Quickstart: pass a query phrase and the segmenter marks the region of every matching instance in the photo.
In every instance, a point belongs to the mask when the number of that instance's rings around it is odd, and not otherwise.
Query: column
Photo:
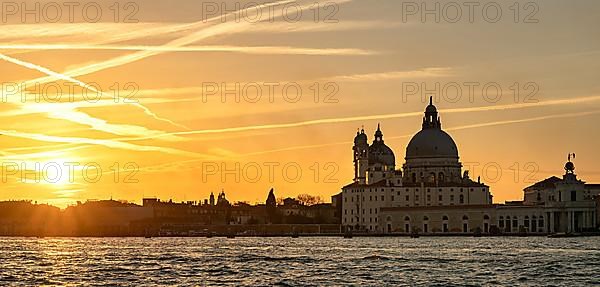
[[[554,212],[549,212],[549,218],[548,216],[549,224],[549,228],[548,232],[553,233],[555,232],[554,221]]]

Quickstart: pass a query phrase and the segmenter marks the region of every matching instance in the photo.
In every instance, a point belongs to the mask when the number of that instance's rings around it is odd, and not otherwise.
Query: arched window
[[[391,216],[387,216],[387,221],[391,221],[392,219],[392,217]]]
[[[426,216],[424,216],[423,219],[424,221],[428,221],[430,219]]]
[[[430,173],[429,178],[429,182],[434,182],[436,181],[436,177],[435,173],[431,172],[433,173]]]
[[[484,220],[489,220],[490,219],[488,215],[486,215],[488,214],[484,215]]]
[[[442,218],[442,220],[448,221],[446,220],[448,220],[448,216],[444,215]]]
[[[445,177],[443,172],[440,172],[438,175],[438,180],[439,182],[443,182],[445,181]]]
[[[464,220],[468,220],[469,219],[467,215],[464,215],[462,219]]]
[[[408,216],[407,216],[403,219],[406,221],[410,221],[410,217]]]

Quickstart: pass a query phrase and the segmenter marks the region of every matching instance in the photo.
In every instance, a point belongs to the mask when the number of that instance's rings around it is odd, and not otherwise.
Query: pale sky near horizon
[[[420,10],[406,15],[406,9],[418,7],[425,1],[364,0],[344,1],[297,1],[287,8],[288,19],[267,20],[267,12],[252,22],[256,9],[250,9],[240,18],[204,20],[221,11],[207,11],[215,3],[234,10],[235,1],[152,1],[120,1],[118,23],[114,22],[116,8],[98,1],[102,14],[96,24],[81,17],[86,1],[73,8],[75,19],[71,24],[64,6],[59,23],[53,23],[51,1],[24,1],[28,4],[40,3],[39,21],[3,5],[0,34],[0,73],[3,83],[0,110],[0,157],[3,165],[0,200],[27,199],[62,206],[89,199],[121,199],[139,203],[143,197],[181,200],[202,200],[224,189],[231,201],[263,202],[272,186],[278,198],[306,193],[323,196],[326,201],[353,180],[352,139],[362,125],[372,141],[377,123],[381,123],[385,142],[395,151],[397,168],[401,168],[410,136],[419,130],[429,91],[440,85],[436,103],[444,127],[457,143],[461,160],[474,179],[481,175],[497,202],[521,199],[523,187],[553,175],[560,176],[568,153],[576,152],[576,172],[584,182],[600,182],[599,154],[600,90],[599,1],[481,1],[474,7],[473,22],[469,21],[467,1],[427,1],[429,9],[439,2],[441,14],[439,24],[430,14],[422,21]],[[101,89],[101,101],[82,100],[83,89],[79,85],[96,84],[86,90],[90,99]],[[225,102],[211,89],[224,83],[235,92],[225,92]],[[455,14],[451,2],[461,3],[462,17],[455,23],[450,23]],[[23,103],[14,85],[23,83],[29,93]],[[280,16],[285,9],[277,5],[267,9]],[[63,94],[60,102],[52,102],[59,85]],[[498,101],[493,101],[495,87],[503,89]],[[304,8],[299,20],[293,21],[297,7]],[[69,179],[69,163],[75,163],[72,183]],[[492,24],[496,7],[503,9],[496,22]],[[53,180],[57,166],[61,166],[61,179]],[[74,86],[74,100],[68,99],[69,85]],[[123,99],[132,91],[137,103]],[[114,91],[120,91],[121,98],[115,104]],[[48,95],[36,103],[36,93]],[[453,101],[458,86],[462,97]],[[252,100],[259,88],[263,97]],[[127,16],[139,23],[124,23]],[[407,92],[418,85],[419,92]],[[302,96],[293,101],[298,89]],[[488,100],[482,95],[486,85]],[[503,169],[498,177],[496,167]],[[87,170],[87,181],[81,174]]]

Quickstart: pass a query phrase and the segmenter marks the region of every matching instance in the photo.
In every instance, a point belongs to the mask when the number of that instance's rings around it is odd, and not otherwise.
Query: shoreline
[[[436,237],[440,238],[447,237],[472,237],[476,238],[483,237],[534,237],[557,238],[592,237],[600,236],[600,232],[587,232],[585,233],[568,234],[558,233],[550,234],[546,233],[536,234],[504,234],[488,235],[484,234],[480,235],[458,233],[436,234],[421,234],[417,235],[405,234],[351,234],[353,235],[334,233],[336,234],[272,234],[260,235],[238,234],[231,234],[193,235],[167,235],[145,236],[134,235],[128,236],[80,236],[58,235],[41,236],[33,235],[0,235],[0,238],[36,238],[40,239],[51,238],[145,238],[149,239],[156,238],[225,238],[229,239],[240,238],[283,238],[318,237],[333,237],[343,239],[351,239],[355,237],[401,237],[417,239],[421,237]]]

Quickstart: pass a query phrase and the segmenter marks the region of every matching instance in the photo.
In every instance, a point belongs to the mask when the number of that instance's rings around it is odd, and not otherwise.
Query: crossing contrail
[[[521,119],[498,121],[477,124],[458,126],[443,129],[446,131],[452,131],[465,130],[477,128],[494,126],[515,124],[522,123],[554,119],[578,117],[600,114],[600,109],[591,111],[572,113],[557,114],[542,116]],[[283,148],[279,149],[268,150],[244,154],[239,155],[240,157],[244,157],[260,155],[278,152],[292,151],[296,150],[318,148],[333,146],[353,144],[351,141],[344,141],[342,142],[335,142],[323,144],[307,145]],[[415,134],[408,134],[397,136],[386,137],[388,140],[393,139],[410,138]]]
[[[253,23],[245,21],[240,22],[227,22],[214,24],[210,26],[171,41],[164,45],[166,47],[182,47],[211,37],[244,31],[252,26]],[[147,51],[145,50],[95,63],[81,67],[66,72],[63,74],[73,77],[84,75],[107,69],[116,67],[144,59],[153,56],[165,53],[165,51]],[[251,7],[228,13],[225,17],[231,17],[236,16],[242,13],[256,13],[256,7]],[[198,25],[206,25],[222,19],[222,16],[215,16],[215,17],[189,24],[190,27]],[[272,2],[259,5],[262,9],[274,6],[295,2],[295,0],[285,0],[283,1]],[[25,84],[37,83],[45,83],[54,81],[55,77],[51,76],[30,80]],[[334,0],[328,2],[342,3],[349,2],[352,0]],[[303,10],[312,7],[313,3],[299,7]]]
[[[277,129],[310,126],[322,124],[330,124],[363,121],[393,119],[420,116],[424,115],[422,111],[417,112],[395,113],[389,114],[331,118],[310,120],[288,123],[257,125],[235,127],[216,129],[194,130],[190,131],[174,132],[149,137],[139,138],[146,139],[170,135],[190,135],[213,134],[250,131],[259,130]],[[489,111],[497,111],[530,108],[561,105],[568,105],[600,101],[600,96],[589,96],[570,99],[562,99],[543,101],[535,103],[521,103],[502,105],[483,106],[466,108],[440,109],[439,112],[444,113],[465,113]]]
[[[8,62],[41,72],[49,75],[58,79],[74,83],[83,88],[106,96],[103,92],[97,89],[93,86],[67,75],[62,74],[51,70],[45,67],[31,63],[20,60],[6,55],[0,54],[0,59],[4,60]],[[139,103],[127,103],[135,106],[143,110],[145,114],[150,116],[157,120],[167,122],[173,125],[181,128],[190,129],[180,124],[174,122],[168,119],[162,118],[157,115],[143,105]],[[26,84],[23,86],[27,86]]]
[[[159,46],[137,45],[107,45],[71,44],[65,43],[63,44],[0,44],[0,50],[107,50],[130,51],[147,51],[170,52],[231,52],[248,54],[269,55],[324,55],[333,56],[337,55],[341,56],[346,55],[372,55],[377,52],[360,49],[344,48],[304,48],[281,46],[219,46],[215,45],[205,46],[187,46],[179,47]]]

